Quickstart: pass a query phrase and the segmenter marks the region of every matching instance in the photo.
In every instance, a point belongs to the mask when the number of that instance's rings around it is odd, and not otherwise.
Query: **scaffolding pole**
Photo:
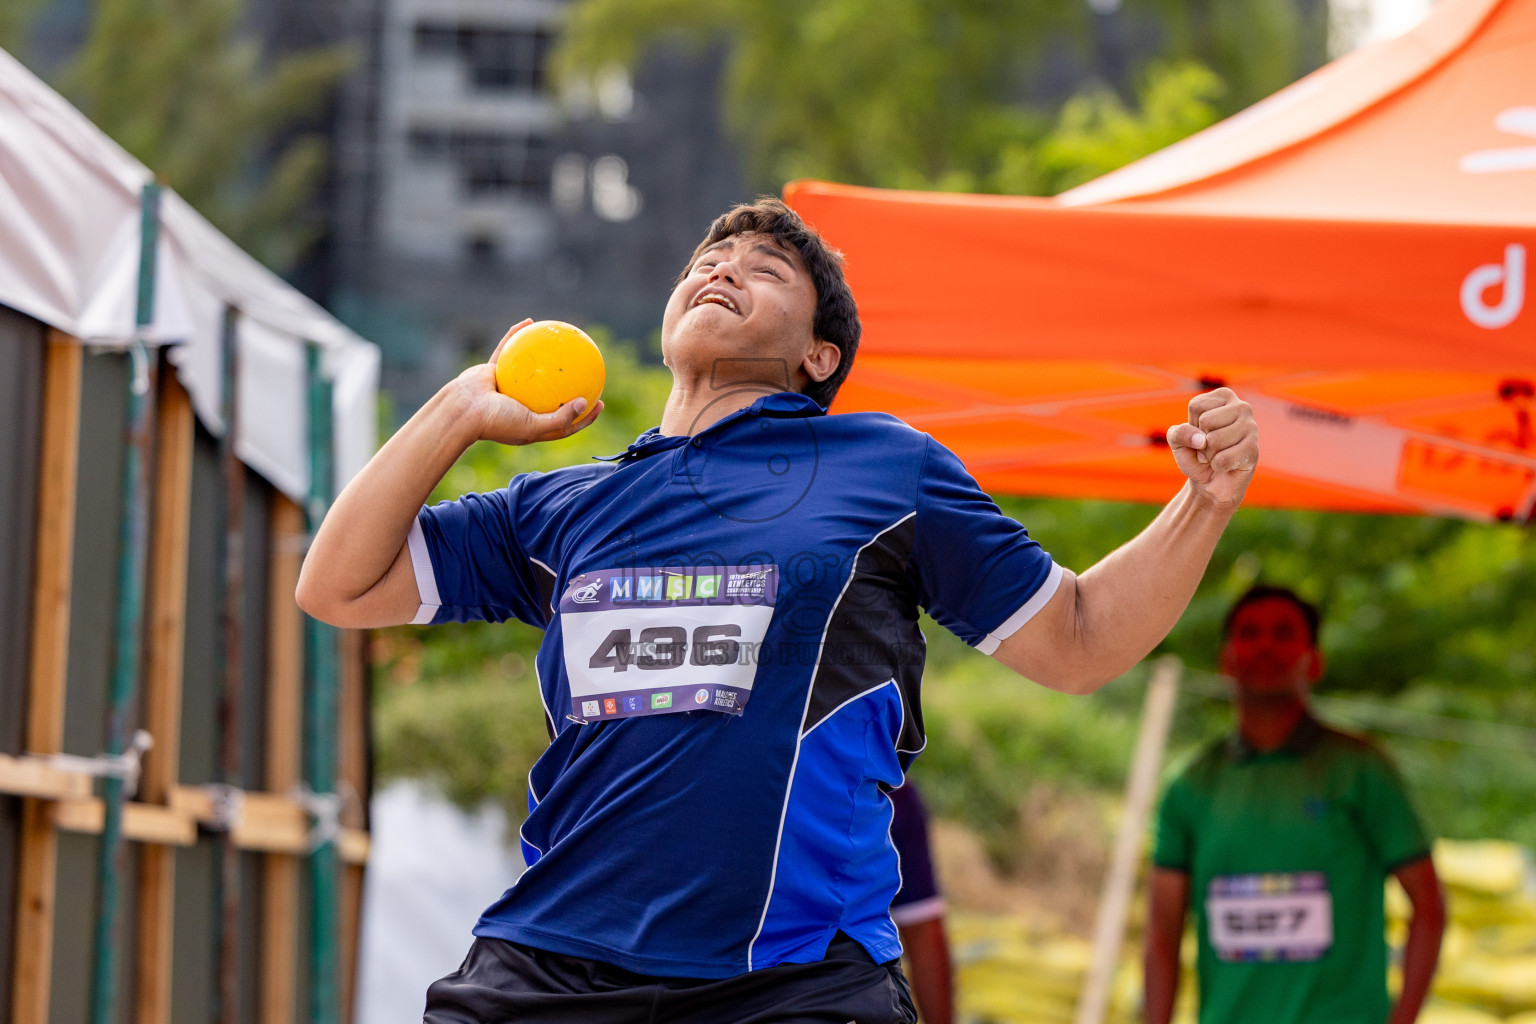
[[[1127,780],[1125,805],[1097,911],[1090,964],[1084,978],[1075,1016],[1075,1024],[1102,1024],[1106,1016],[1115,968],[1123,943],[1126,922],[1134,890],[1143,837],[1155,798],[1158,774],[1175,707],[1183,665],[1175,655],[1162,655],[1154,665]]]
[[[245,468],[238,455],[239,383],[238,311],[226,306],[221,326],[223,435],[219,446],[223,485],[221,493],[220,603],[222,638],[219,706],[219,781],[225,786],[241,790],[241,714],[243,673]],[[227,828],[216,837],[220,868],[216,877],[216,951],[217,973],[214,992],[215,1024],[235,1024],[238,1014],[239,917],[241,902],[240,851]]]
[[[147,473],[151,455],[154,374],[145,335],[154,318],[160,186],[149,181],[141,192],[141,240],[136,309],[136,331],[129,347],[131,374],[126,420],[126,446],[118,560],[113,672],[109,691],[105,747],[108,756],[119,757],[128,749],[130,720],[136,699],[140,666],[147,545]],[[108,775],[103,782],[104,819],[97,866],[98,904],[94,935],[89,1011],[90,1024],[112,1024],[116,1014],[118,962],[118,908],[126,855],[122,826],[126,779]]]
[[[308,671],[305,756],[306,780],[316,820],[309,863],[312,896],[309,944],[312,1024],[338,1024],[338,864],[335,843],[336,823],[337,663],[336,634],[330,626],[306,617],[306,640]],[[312,537],[328,509],[333,489],[333,385],[323,374],[321,349],[312,344],[307,347],[309,470],[308,530]]]

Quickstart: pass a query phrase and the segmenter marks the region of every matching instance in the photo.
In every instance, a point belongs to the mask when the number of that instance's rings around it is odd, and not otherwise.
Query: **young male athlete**
[[[1318,611],[1289,590],[1259,585],[1238,600],[1226,621],[1220,667],[1236,684],[1237,730],[1202,751],[1168,788],[1160,811],[1145,952],[1145,1018],[1148,1024],[1168,1024],[1174,1008],[1186,907],[1196,916],[1198,944],[1199,1019],[1204,1024],[1413,1024],[1430,986],[1444,924],[1444,906],[1426,838],[1395,768],[1366,740],[1329,729],[1309,714],[1309,691],[1323,674],[1325,660],[1317,646]],[[1404,955],[1402,992],[1395,1006],[1389,1006],[1382,884],[1389,875],[1398,877],[1414,907]]]
[[[465,965],[428,991],[428,1021],[896,1022],[914,1018],[889,907],[899,882],[887,797],[922,747],[920,608],[986,654],[1045,686],[1085,694],[1134,665],[1176,623],[1257,463],[1257,434],[1249,407],[1225,388],[1191,400],[1188,421],[1168,430],[1171,453],[1189,481],[1144,533],[1079,577],[1059,566],[982,492],[955,456],[926,436],[885,415],[823,415],[854,360],[860,322],[837,255],[777,199],[729,210],[712,225],[675,287],[663,315],[662,350],[675,379],[659,424],[610,460],[515,478],[503,489],[423,509],[432,487],[473,441],[521,444],[569,435],[599,414],[580,402],[542,416],[495,392],[491,363],[469,368],[417,411],[338,497],[306,557],[297,599],[311,615],[349,627],[514,617],[546,629],[537,664],[551,744],[529,776],[529,814],[521,830],[528,871],[481,917]]]

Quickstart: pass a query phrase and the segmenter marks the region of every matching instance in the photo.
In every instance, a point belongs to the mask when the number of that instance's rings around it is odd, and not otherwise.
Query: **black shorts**
[[[821,962],[781,965],[722,980],[652,977],[597,961],[553,953],[492,938],[476,938],[461,968],[429,986],[423,1024],[663,1024],[915,1024],[917,1016],[898,960],[877,964],[857,942],[838,932]]]

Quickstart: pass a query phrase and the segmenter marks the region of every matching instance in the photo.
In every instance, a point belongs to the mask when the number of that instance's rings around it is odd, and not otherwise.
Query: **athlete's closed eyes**
[[[770,264],[762,264],[751,269],[755,272],[766,274],[781,281],[785,279],[783,274]],[[717,265],[717,261],[702,261],[693,268],[693,273],[698,273],[710,271]]]

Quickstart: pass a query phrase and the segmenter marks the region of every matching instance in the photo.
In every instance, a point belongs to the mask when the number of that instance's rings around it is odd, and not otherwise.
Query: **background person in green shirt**
[[[1259,585],[1239,599],[1226,620],[1220,666],[1236,685],[1237,730],[1200,751],[1169,787],[1160,812],[1152,872],[1145,956],[1145,1018],[1148,1024],[1166,1024],[1171,1020],[1179,979],[1179,949],[1187,911],[1195,915],[1198,949],[1199,1021],[1209,1024],[1412,1024],[1420,1010],[1436,966],[1446,911],[1427,839],[1391,761],[1366,740],[1322,726],[1309,712],[1310,689],[1324,674],[1324,658],[1317,646],[1318,611],[1289,590]],[[1413,906],[1403,964],[1403,991],[1394,1007],[1386,990],[1383,884],[1388,873],[1398,877]]]

